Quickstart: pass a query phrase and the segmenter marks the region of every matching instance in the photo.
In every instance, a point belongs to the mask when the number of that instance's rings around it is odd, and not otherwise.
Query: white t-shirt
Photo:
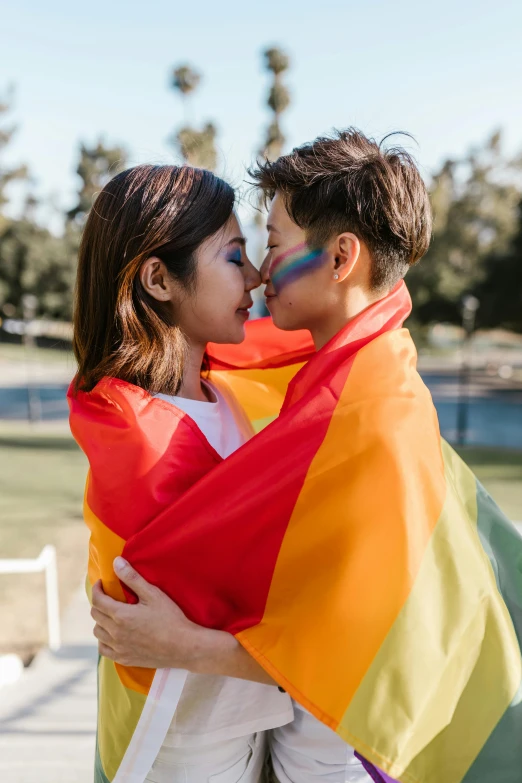
[[[294,716],[291,698],[285,693],[281,693],[276,686],[266,685],[228,677],[188,673],[177,709],[163,744],[167,747],[185,747],[211,744],[281,726],[291,721]],[[232,396],[206,381],[202,381],[216,402],[206,402],[160,394],[154,395],[182,409],[195,422],[212,447],[224,458],[241,446],[253,435],[253,430],[247,418]]]
[[[171,403],[189,415],[196,424],[210,444],[221,457],[226,458],[247,441],[254,433],[249,421],[243,411],[231,396],[226,391],[217,389],[216,385],[202,380],[203,385],[214,402],[194,400],[181,397],[161,394],[155,394],[154,396]]]

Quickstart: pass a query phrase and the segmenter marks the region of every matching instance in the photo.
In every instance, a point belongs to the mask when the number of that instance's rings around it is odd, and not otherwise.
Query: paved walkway
[[[64,616],[62,625],[63,647],[54,654],[46,650],[40,652],[18,683],[0,689],[0,783],[92,783],[96,716],[96,671],[97,649],[91,632],[92,626],[87,599],[81,590],[74,598]]]

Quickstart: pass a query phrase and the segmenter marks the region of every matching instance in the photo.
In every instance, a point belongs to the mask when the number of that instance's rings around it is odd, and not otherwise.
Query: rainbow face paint
[[[321,266],[326,256],[325,250],[319,249],[312,249],[305,243],[301,243],[277,256],[271,263],[269,271],[271,281],[277,291],[281,290],[285,285],[318,268]]]

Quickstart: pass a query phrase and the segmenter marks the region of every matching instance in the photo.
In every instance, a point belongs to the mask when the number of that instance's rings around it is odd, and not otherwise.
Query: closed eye
[[[228,256],[227,260],[232,263],[233,263],[239,267],[244,267],[245,264],[242,260],[241,254],[241,250],[239,248],[236,250]]]

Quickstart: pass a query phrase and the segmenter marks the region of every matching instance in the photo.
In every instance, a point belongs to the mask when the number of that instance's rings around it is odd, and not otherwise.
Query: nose
[[[267,256],[264,260],[261,266],[260,271],[261,280],[263,284],[267,285],[270,279],[269,275],[270,261],[270,256]]]
[[[245,290],[250,291],[260,286],[261,284],[261,277],[260,273],[248,258],[247,264],[246,262],[244,269],[245,271]]]

